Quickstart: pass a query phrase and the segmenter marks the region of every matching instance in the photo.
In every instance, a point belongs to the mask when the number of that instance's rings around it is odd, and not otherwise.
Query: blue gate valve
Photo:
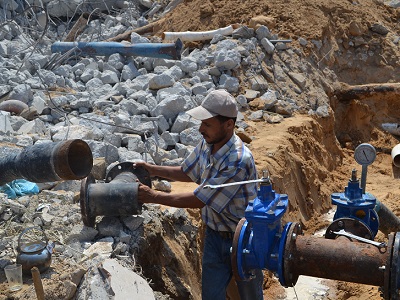
[[[236,229],[232,245],[232,268],[236,280],[248,280],[252,278],[255,269],[267,269],[273,272],[277,273],[277,277],[283,278],[283,262],[284,242],[286,239],[287,231],[291,224],[289,222],[283,229],[281,220],[288,207],[288,196],[285,194],[278,194],[272,189],[272,185],[269,176],[263,177],[258,190],[257,196],[254,201],[249,203],[245,212],[245,217],[241,219]]]
[[[344,192],[345,193],[332,193],[331,198],[332,204],[336,205],[337,209],[332,222],[326,231],[325,236],[327,238],[333,239],[337,237],[337,233],[341,230],[348,232],[361,237],[373,240],[375,237],[379,228],[379,219],[377,213],[374,209],[377,202],[376,198],[371,193],[364,193],[357,178],[357,173],[355,169],[352,169],[352,175]]]

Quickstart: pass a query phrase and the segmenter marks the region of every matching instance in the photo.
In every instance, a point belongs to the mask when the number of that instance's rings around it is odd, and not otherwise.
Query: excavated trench
[[[397,173],[391,162],[390,150],[399,142],[397,138],[383,131],[380,127],[381,123],[394,120],[397,109],[396,98],[383,98],[378,97],[342,102],[334,99],[330,116],[326,118],[298,115],[286,119],[280,124],[250,123],[250,132],[257,136],[250,144],[260,175],[264,169],[270,172],[275,192],[288,194],[289,202],[288,212],[283,216],[283,222],[300,222],[306,234],[313,234],[327,227],[330,223],[325,216],[330,210],[335,208],[331,203],[330,195],[335,192],[343,192],[351,175],[351,169],[357,169],[360,177],[362,168],[354,162],[353,153],[355,147],[361,143],[371,143],[377,150],[377,160],[370,168],[367,181],[367,190],[394,212],[398,212],[396,203],[400,198],[400,192],[397,187]],[[168,214],[161,208],[159,221],[154,220],[146,226],[145,237],[138,253],[138,263],[142,266],[144,275],[152,280],[153,289],[170,295],[175,299],[200,299],[200,284],[202,227],[199,212],[195,210],[187,210],[187,214],[177,219]],[[284,289],[266,271],[265,294],[274,297],[285,293]],[[333,288],[339,290],[335,292],[337,299],[347,297],[350,292],[345,290],[357,289],[359,284],[332,282]],[[176,191],[192,190],[194,186],[172,183]],[[380,299],[378,287],[368,287],[376,299]],[[385,240],[385,235],[378,233],[377,240]]]

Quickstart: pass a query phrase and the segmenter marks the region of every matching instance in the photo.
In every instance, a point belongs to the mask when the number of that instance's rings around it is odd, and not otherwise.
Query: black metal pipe
[[[91,150],[87,143],[82,140],[77,139],[58,142],[44,143],[32,145],[27,147],[22,150],[12,147],[5,147],[1,150],[2,154],[0,158],[0,186],[14,180],[23,178],[36,183],[64,180],[76,180],[84,178],[90,173],[93,165],[93,158]]]
[[[400,230],[400,218],[395,215],[392,211],[387,208],[384,204],[377,200],[375,208],[376,213],[377,212],[379,219],[379,230],[385,234],[387,235],[388,234],[394,232],[399,232]]]
[[[89,227],[94,227],[96,216],[119,216],[136,215],[141,213],[141,204],[138,200],[138,191],[139,181],[144,184],[151,187],[151,180],[147,171],[143,168],[134,168],[132,162],[124,162],[114,166],[106,175],[106,183],[95,183],[94,177],[90,175],[82,181],[81,185],[80,202],[82,218],[84,224]]]

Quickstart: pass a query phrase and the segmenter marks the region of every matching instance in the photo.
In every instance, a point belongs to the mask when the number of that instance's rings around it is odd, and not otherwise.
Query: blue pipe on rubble
[[[51,49],[52,53],[73,51],[74,54],[84,56],[108,56],[115,53],[118,53],[125,56],[138,56],[176,60],[181,60],[181,51],[183,46],[182,42],[179,38],[175,43],[144,43],[130,44],[114,42],[56,42],[52,44]]]

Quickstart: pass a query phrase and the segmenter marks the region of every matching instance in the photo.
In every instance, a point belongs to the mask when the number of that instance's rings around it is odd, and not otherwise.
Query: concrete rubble
[[[150,1],[140,1],[141,6],[131,1],[31,1],[25,2],[35,6],[36,18],[31,20],[15,16],[27,6],[19,1],[1,1],[0,5],[5,13],[0,16],[1,22],[12,19],[0,33],[0,93],[3,99],[19,100],[36,112],[34,118],[26,118],[9,111],[0,111],[0,142],[22,147],[40,143],[70,139],[83,139],[90,145],[95,161],[92,173],[101,182],[109,165],[116,162],[143,160],[156,164],[179,165],[202,137],[197,130],[198,122],[188,117],[186,111],[198,105],[211,89],[225,89],[234,94],[241,112],[238,121],[238,131],[246,142],[251,143],[251,137],[245,135],[243,129],[247,127],[246,120],[276,123],[298,111],[325,116],[329,113],[329,93],[332,88],[324,78],[336,79],[334,74],[325,74],[303,58],[301,49],[292,47],[290,43],[279,42],[279,37],[263,25],[257,28],[240,27],[230,36],[217,35],[198,49],[185,48],[180,61],[142,57],[125,57],[119,54],[102,57],[61,56],[50,52],[50,44],[64,39],[70,30],[70,26],[57,17],[69,18],[79,10],[83,12],[104,11],[101,17],[89,21],[88,26],[75,40],[80,41],[102,41],[132,29],[146,25],[149,21],[144,18],[142,8],[153,9],[152,16],[163,13],[163,8]],[[60,273],[60,299],[127,299],[133,295],[140,299],[169,299],[167,294],[182,298],[189,297],[198,286],[189,287],[185,281],[177,276],[176,258],[169,247],[157,238],[166,234],[167,229],[175,234],[180,247],[192,256],[179,258],[194,262],[194,269],[198,268],[199,245],[196,238],[198,229],[190,220],[185,210],[148,205],[140,216],[130,216],[100,219],[95,229],[83,225],[78,201],[80,188],[79,180],[42,184],[39,195],[25,196],[12,200],[0,193],[0,269],[15,260],[19,232],[32,225],[41,226],[56,245],[53,254],[54,272]],[[161,42],[160,38],[131,33],[131,43]],[[321,41],[302,39],[298,41],[301,47],[314,44],[317,52]],[[165,191],[171,191],[170,183],[158,180],[153,187]],[[147,274],[161,277],[149,283],[138,266],[150,269]],[[52,22],[47,23],[42,7],[43,3],[47,4]],[[237,74],[239,69],[243,71],[248,80],[246,89]],[[387,34],[387,28],[373,27],[378,34]],[[306,93],[310,88],[321,92],[316,97]],[[165,282],[167,277],[173,284],[163,286],[161,276]],[[57,269],[61,261],[66,267],[66,271]],[[157,252],[164,255],[158,260],[153,257]],[[399,5],[398,1],[389,1],[391,6]],[[274,60],[263,60],[272,56]]]

